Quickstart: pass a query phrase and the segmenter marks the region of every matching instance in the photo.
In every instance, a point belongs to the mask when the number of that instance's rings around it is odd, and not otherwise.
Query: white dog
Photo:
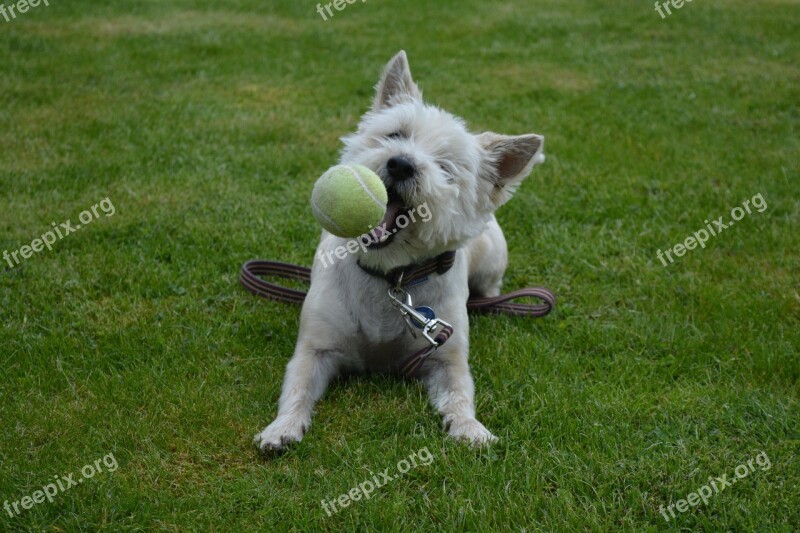
[[[468,364],[469,339],[466,301],[469,296],[498,296],[507,261],[506,241],[493,213],[509,199],[536,163],[544,162],[542,135],[505,136],[492,133],[470,134],[461,119],[423,102],[421,92],[412,79],[405,52],[401,51],[389,62],[378,85],[372,109],[364,115],[356,133],[345,138],[341,163],[356,163],[372,169],[386,184],[390,200],[382,226],[365,239],[370,244],[332,263],[320,260],[348,241],[323,231],[313,267],[311,287],[302,309],[299,335],[293,357],[288,363],[276,419],[254,438],[261,451],[280,451],[293,442],[300,441],[310,425],[313,407],[337,372],[397,372],[406,357],[430,346],[419,328],[424,322],[410,326],[401,312],[402,306],[389,295],[390,288],[401,303],[425,306],[452,325],[452,335],[422,363],[414,375],[422,380],[437,411],[443,416],[444,427],[453,438],[480,445],[498,440],[475,416],[474,387]],[[413,208],[425,205],[431,217],[407,224]],[[424,266],[437,271],[426,276],[415,276]],[[406,227],[397,222],[405,216]]]

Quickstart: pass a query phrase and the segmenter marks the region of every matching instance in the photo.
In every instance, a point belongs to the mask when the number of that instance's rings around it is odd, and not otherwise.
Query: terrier
[[[402,50],[386,65],[370,110],[362,118],[356,133],[343,137],[344,147],[340,163],[365,165],[380,176],[388,192],[389,202],[383,223],[372,232],[367,250],[349,255],[325,269],[318,259],[347,241],[323,231],[312,269],[310,289],[302,307],[299,335],[294,354],[288,364],[275,420],[253,439],[261,451],[279,451],[302,439],[310,425],[313,409],[333,377],[342,372],[398,373],[409,353],[427,355],[412,375],[422,381],[450,436],[480,447],[498,440],[475,416],[474,387],[468,364],[469,334],[466,302],[469,296],[498,296],[507,263],[507,244],[493,212],[508,201],[535,165],[544,162],[542,135],[507,136],[493,133],[471,134],[462,119],[424,102],[420,90],[412,78],[406,54]],[[397,220],[413,207],[425,204],[430,211],[431,218],[398,228]]]

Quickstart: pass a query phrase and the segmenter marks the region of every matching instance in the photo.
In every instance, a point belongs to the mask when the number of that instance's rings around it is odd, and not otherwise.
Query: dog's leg
[[[425,363],[428,368],[422,379],[428,391],[431,403],[443,417],[443,424],[450,436],[457,440],[462,440],[477,446],[488,444],[497,441],[496,437],[475,418],[474,395],[474,386],[467,362],[466,350],[459,346],[452,346],[448,344],[439,349],[435,357]]]
[[[504,275],[508,261],[507,244],[502,231],[493,215],[485,230],[469,242],[466,248],[468,260],[468,282],[471,296],[480,297],[490,297],[499,295]]]
[[[310,425],[314,405],[324,392],[328,384],[337,372],[338,354],[334,352],[315,350],[304,344],[298,343],[295,353],[287,366],[276,419],[260,433],[255,436],[254,443],[263,451],[281,451],[291,443],[300,441]]]

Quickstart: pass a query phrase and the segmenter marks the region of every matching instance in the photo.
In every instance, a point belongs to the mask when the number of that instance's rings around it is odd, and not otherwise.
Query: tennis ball
[[[354,165],[337,165],[326,171],[316,182],[311,195],[311,205],[313,214],[322,227],[334,235],[349,238],[360,236],[368,231],[370,227],[378,225],[384,217],[388,200],[387,192],[380,178],[367,167]]]

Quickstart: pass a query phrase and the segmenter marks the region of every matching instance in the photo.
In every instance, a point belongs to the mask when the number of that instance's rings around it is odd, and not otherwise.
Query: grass
[[[72,0],[34,8],[8,23],[0,18],[0,250],[14,250],[108,196],[116,210],[0,275],[0,501],[15,501],[111,452],[120,466],[13,517],[0,509],[0,530],[220,530],[735,530],[796,530],[800,522],[800,363],[798,140],[800,81],[797,2],[693,2],[662,21],[649,2],[556,0],[524,2],[370,0],[349,5],[325,23],[310,1]],[[558,312],[539,320],[475,317],[470,326],[479,418],[502,439],[493,449],[476,452],[447,440],[419,385],[386,379],[356,379],[334,385],[318,406],[314,424],[303,443],[276,460],[261,460],[250,441],[274,415],[282,374],[296,338],[299,309],[252,298],[236,282],[242,262],[256,257],[310,264],[318,232],[307,204],[314,179],[337,158],[340,136],[354,129],[384,62],[403,47],[429,100],[464,117],[474,130],[545,134],[547,158],[498,216],[509,240],[511,261],[506,288],[545,284],[559,297]],[[760,192],[768,205],[665,268],[655,256]],[[436,458],[329,518],[320,505],[425,447]],[[772,464],[667,522],[658,511],[764,451]]]

